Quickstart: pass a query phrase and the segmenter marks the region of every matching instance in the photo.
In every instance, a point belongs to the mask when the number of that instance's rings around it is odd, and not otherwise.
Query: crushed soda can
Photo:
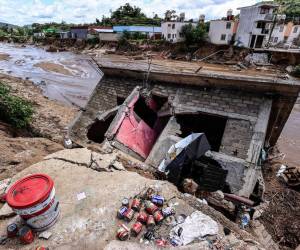
[[[166,247],[168,245],[168,241],[163,239],[157,239],[156,241],[156,245],[162,247]]]
[[[34,234],[31,229],[27,226],[23,226],[23,227],[19,229],[18,233],[20,241],[23,244],[29,244],[33,242],[34,240]]]
[[[132,235],[136,237],[141,231],[143,226],[141,223],[142,222],[137,222],[135,223],[134,223],[131,229]]]
[[[158,207],[150,201],[146,201],[145,204],[145,209],[148,213],[153,215],[155,211],[159,210],[158,209]]]
[[[125,198],[122,200],[122,206],[125,207],[129,207],[129,199]]]
[[[146,226],[147,224],[147,228],[151,229],[155,227],[156,223],[155,225],[155,220],[153,215],[149,215],[147,221]]]
[[[129,237],[129,231],[130,231],[128,227],[126,225],[122,224],[123,225],[120,225],[117,231],[117,238],[121,240],[122,241],[124,241],[128,239]]]
[[[147,223],[148,216],[147,213],[142,211],[143,212],[140,212],[137,218],[137,222],[138,221],[145,224]]]
[[[13,224],[9,224],[7,227],[7,237],[9,238],[13,238],[17,236],[18,231],[18,227],[16,223],[11,223]]]
[[[131,221],[133,219],[134,215],[134,210],[133,210],[130,208],[129,208],[125,211],[124,215],[124,219],[127,221]]]
[[[170,207],[165,207],[167,208],[163,208],[162,211],[163,216],[166,217],[170,216],[175,214],[175,209]]]
[[[163,206],[164,202],[164,197],[163,197],[159,195],[153,195],[151,199],[152,203],[153,203],[159,206]]]
[[[117,216],[119,219],[123,219],[125,214],[128,209],[127,207],[123,206],[118,210],[117,215]]]
[[[140,211],[142,204],[140,199],[136,198],[134,198],[132,202],[131,207],[133,210],[137,212]]]
[[[158,210],[153,214],[156,224],[157,223],[163,222],[162,221],[164,218],[162,213]]]

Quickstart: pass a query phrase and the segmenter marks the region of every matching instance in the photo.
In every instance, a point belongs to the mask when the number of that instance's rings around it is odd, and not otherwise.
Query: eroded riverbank
[[[42,88],[44,94],[51,99],[61,101],[69,105],[84,107],[90,95],[102,77],[101,73],[93,63],[89,56],[82,55],[69,52],[61,52],[57,53],[47,52],[44,49],[31,46],[24,46],[2,43],[0,45],[0,60],[0,73],[8,74],[30,80]]]

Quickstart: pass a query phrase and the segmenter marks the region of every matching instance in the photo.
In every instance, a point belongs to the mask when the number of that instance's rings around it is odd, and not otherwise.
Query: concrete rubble
[[[241,234],[240,229],[229,226],[231,222],[218,212],[206,205],[201,203],[197,199],[188,201],[177,189],[174,185],[166,181],[153,180],[143,177],[135,172],[123,170],[111,172],[95,170],[91,168],[95,159],[101,155],[84,148],[78,148],[59,151],[44,158],[44,160],[27,168],[13,177],[12,183],[24,176],[35,173],[44,173],[52,177],[60,204],[61,214],[57,223],[47,231],[47,240],[38,238],[30,245],[19,245],[18,239],[8,239],[5,248],[13,248],[17,244],[19,249],[32,249],[40,245],[54,249],[96,249],[116,249],[156,249],[155,243],[131,238],[126,242],[115,241],[116,231],[120,222],[115,213],[119,208],[124,197],[133,197],[147,187],[156,187],[167,201],[172,197],[172,202],[176,207],[176,213],[185,215],[202,214],[206,219],[201,222],[207,225],[213,225],[209,221],[215,221],[214,237],[202,235],[201,239],[186,246],[173,249],[210,249],[219,246],[226,247],[232,244],[249,249],[265,249],[262,245],[246,232]],[[0,222],[0,235],[4,235],[8,224],[14,222],[19,223],[19,216],[14,216],[10,218],[2,218]],[[231,228],[231,234],[225,236],[223,230],[225,225]],[[80,200],[76,199],[79,193],[85,193],[85,198]],[[116,158],[112,157],[113,164],[119,162]],[[2,207],[0,214],[6,208]]]

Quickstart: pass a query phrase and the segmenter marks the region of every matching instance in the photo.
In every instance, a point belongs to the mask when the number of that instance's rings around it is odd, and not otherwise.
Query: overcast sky
[[[154,12],[163,17],[164,12],[169,9],[173,9],[179,12],[186,12],[186,18],[198,18],[200,14],[205,14],[208,20],[219,18],[226,15],[226,11],[230,8],[234,10],[234,14],[238,14],[237,8],[242,6],[251,5],[259,1],[257,0],[172,0],[135,0],[131,1],[121,0],[0,0],[0,22],[6,22],[19,25],[30,24],[35,22],[43,23],[52,21],[59,22],[63,20],[67,22],[74,23],[94,22],[96,18],[101,19],[102,15],[109,16],[110,10],[114,10],[127,2],[133,5],[139,6],[147,16],[152,17]]]

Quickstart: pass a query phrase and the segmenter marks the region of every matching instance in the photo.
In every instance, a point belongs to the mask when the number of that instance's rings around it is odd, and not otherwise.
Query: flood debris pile
[[[176,200],[176,196],[166,201],[164,197],[158,194],[157,187],[151,187],[143,190],[141,194],[137,195],[130,202],[126,197],[122,202],[122,206],[118,211],[118,218],[126,221],[125,224],[122,220],[117,233],[117,237],[122,241],[129,239],[127,238],[137,237],[141,243],[143,243],[147,245],[155,243],[159,247],[187,245],[198,239],[204,240],[205,236],[218,235],[218,225],[214,220],[198,211],[194,212],[189,216],[182,214],[177,214],[181,209],[176,212],[179,203],[172,200]]]

